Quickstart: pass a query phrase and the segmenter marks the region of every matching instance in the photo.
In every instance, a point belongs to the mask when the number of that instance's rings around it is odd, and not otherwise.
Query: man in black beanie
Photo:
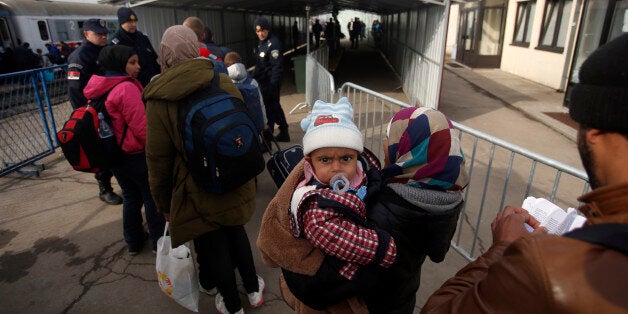
[[[111,37],[110,45],[115,45],[119,44],[131,47],[138,53],[139,62],[141,69],[138,79],[144,87],[150,82],[151,78],[160,73],[160,67],[157,61],[158,57],[148,37],[143,33],[137,30],[137,25],[138,19],[136,14],[131,8],[121,7],[117,12],[120,29]]]
[[[488,251],[461,270],[432,295],[422,309],[422,313],[461,312],[479,313],[628,313],[628,55],[628,34],[623,34],[595,51],[583,64],[579,73],[579,83],[575,85],[568,105],[571,117],[579,123],[577,143],[580,155],[593,190],[577,199],[582,204],[578,209],[587,219],[583,227],[560,236],[547,234],[523,208],[508,206],[492,222],[493,244]],[[537,230],[531,233],[525,229],[525,222]]]

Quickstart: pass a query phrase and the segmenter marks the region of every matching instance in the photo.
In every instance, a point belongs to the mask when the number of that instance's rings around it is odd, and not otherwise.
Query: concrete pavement
[[[188,313],[185,309],[166,297],[159,289],[154,269],[154,256],[148,247],[137,257],[128,256],[122,236],[121,206],[108,206],[97,198],[98,187],[92,175],[73,171],[59,151],[41,161],[46,167],[39,177],[14,173],[0,179],[0,308],[7,313]],[[474,70],[448,63],[444,72],[440,109],[454,120],[581,169],[574,141],[575,131],[548,116],[543,112],[564,112],[561,93],[498,70]],[[336,73],[337,86],[349,80],[401,100],[408,101],[398,88],[399,84],[375,51],[363,43],[361,50],[348,50]],[[245,293],[240,294],[247,313],[291,313],[280,297],[277,279],[279,270],[266,267],[261,262],[255,243],[264,209],[277,190],[265,171],[259,177],[255,214],[246,227],[250,238],[258,271],[266,281],[265,304],[259,308],[249,310]],[[429,295],[467,262],[451,249],[444,263],[436,264],[426,261],[416,309],[417,313]],[[304,100],[304,95],[296,93],[291,77],[286,74],[281,101],[286,113],[296,104]],[[298,112],[288,117],[292,143],[299,143],[303,135],[298,122],[308,113]],[[373,58],[371,69],[378,69],[377,73],[365,73],[352,62],[357,58]],[[212,296],[200,295],[200,312],[216,313]]]

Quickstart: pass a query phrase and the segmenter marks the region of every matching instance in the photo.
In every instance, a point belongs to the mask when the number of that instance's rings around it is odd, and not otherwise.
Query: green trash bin
[[[305,93],[305,88],[306,82],[305,78],[306,70],[306,55],[301,55],[297,56],[294,56],[292,59],[294,66],[295,84],[297,93]]]

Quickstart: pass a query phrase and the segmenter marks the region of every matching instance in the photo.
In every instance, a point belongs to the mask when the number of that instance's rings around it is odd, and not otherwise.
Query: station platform
[[[0,178],[0,307],[4,313],[184,313],[189,312],[164,295],[159,289],[155,272],[155,256],[147,246],[138,256],[128,256],[122,236],[121,205],[107,205],[99,200],[97,184],[92,175],[73,171],[58,149],[54,154],[40,161],[45,167],[39,177],[17,173]],[[499,70],[480,70],[467,68],[452,61],[444,68],[440,109],[453,120],[575,167],[581,168],[575,141],[575,129],[566,122],[554,119],[551,114],[562,115],[567,111],[562,106],[563,94]],[[396,74],[390,69],[377,50],[366,41],[356,50],[348,49],[348,42],[343,42],[345,49],[334,74],[337,88],[345,82],[353,82],[407,103]],[[291,309],[282,300],[277,279],[280,271],[263,266],[255,244],[263,211],[277,190],[268,173],[259,175],[255,214],[246,227],[252,245],[257,271],[266,280],[265,302],[261,307],[250,310],[243,287],[241,297],[246,313],[292,313]],[[429,295],[467,262],[451,249],[444,262],[437,264],[426,261],[415,310],[417,314]],[[304,100],[304,94],[296,92],[293,80],[287,72],[282,89],[281,103],[286,113],[296,104]],[[307,114],[307,109],[287,116],[292,143],[282,143],[282,147],[301,142],[304,133],[298,125]],[[199,305],[201,313],[216,313],[213,297],[201,293]]]

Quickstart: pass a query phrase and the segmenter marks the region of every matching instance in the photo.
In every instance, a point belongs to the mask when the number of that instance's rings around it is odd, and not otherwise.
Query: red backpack
[[[64,155],[73,168],[78,171],[96,173],[109,168],[114,167],[118,164],[122,156],[121,144],[126,134],[127,128],[125,128],[120,144],[116,143],[115,136],[101,137],[99,134],[102,122],[99,118],[99,113],[103,114],[103,120],[108,126],[109,131],[113,135],[111,128],[111,118],[106,111],[105,103],[108,93],[102,97],[90,100],[88,105],[75,109],[72,113],[69,120],[65,122],[64,126],[57,134],[57,138]]]

